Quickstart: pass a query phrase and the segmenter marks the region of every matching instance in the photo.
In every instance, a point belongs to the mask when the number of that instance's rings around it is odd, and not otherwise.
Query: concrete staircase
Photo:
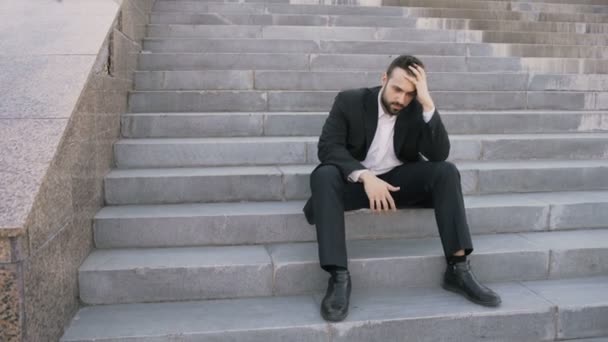
[[[116,167],[105,179],[106,206],[95,216],[95,250],[79,268],[80,295],[84,304],[61,341],[550,341],[561,340],[608,341],[608,309],[608,2],[601,0],[474,1],[428,0],[350,1],[331,2],[307,0],[291,4],[281,0],[233,2],[157,0],[152,15],[127,113],[122,118],[123,139],[114,144]],[[316,163],[317,138],[337,90],[378,85],[381,74],[395,56],[404,53],[417,55],[428,65],[430,90],[452,139],[450,159],[459,165],[475,250],[471,262],[478,276],[504,297],[500,308],[482,308],[438,287],[445,265],[432,209],[406,209],[392,215],[376,216],[365,210],[347,213],[348,250],[354,285],[350,316],[343,322],[329,325],[320,318],[319,307],[328,276],[318,266],[314,227],[307,224],[301,210],[309,193],[308,176]]]

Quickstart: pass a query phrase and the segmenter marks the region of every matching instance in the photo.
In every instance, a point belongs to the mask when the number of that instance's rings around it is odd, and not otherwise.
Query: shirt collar
[[[378,118],[379,118],[383,115],[388,115],[384,109],[381,99],[382,93],[384,89],[384,87],[382,87],[379,92],[378,97]]]

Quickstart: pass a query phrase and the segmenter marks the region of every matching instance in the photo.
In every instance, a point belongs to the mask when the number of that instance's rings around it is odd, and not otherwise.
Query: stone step
[[[211,71],[204,71],[140,71],[135,73],[135,90],[142,90],[312,90],[317,91],[356,88],[364,87],[375,83],[380,84],[381,72],[343,71],[278,71],[215,70]],[[499,73],[435,72],[429,71],[427,79],[434,91],[501,91],[554,90],[601,91],[608,88],[608,78],[603,75],[554,75],[550,77],[543,75],[530,75],[526,73]]]
[[[94,232],[95,246],[102,249],[115,248],[171,247],[258,244],[316,241],[315,228],[307,223],[302,212],[305,203],[301,201],[287,201],[285,202],[197,203],[173,205],[144,205],[108,206],[101,209],[95,217]],[[589,191],[585,192],[559,192],[489,195],[469,195],[464,198],[471,234],[507,233],[594,228],[605,228],[608,221],[608,191]],[[367,209],[346,212],[346,232],[348,240],[372,239],[400,239],[438,236],[433,209],[415,208],[404,208],[391,215],[374,215]]]
[[[608,57],[608,46],[567,45],[490,43],[470,43],[434,42],[383,40],[325,40],[236,38],[215,39],[207,38],[144,38],[144,50],[151,52],[180,52],[245,53],[296,53],[309,54],[314,53],[337,54],[374,54],[380,51],[386,54],[403,54],[404,44],[408,46],[408,53],[415,55],[461,56],[494,57],[548,57],[601,59]]]
[[[608,17],[608,13],[591,13],[587,12],[579,13],[567,11],[563,12],[539,12],[532,9],[520,11],[461,8],[385,6],[355,6],[348,4],[335,4],[329,5],[307,4],[257,3],[239,3],[171,1],[157,1],[153,8],[153,12],[173,12],[185,14],[207,13],[244,14],[314,14],[337,15],[376,15],[406,17],[427,17],[504,20],[541,21],[581,22],[596,23],[605,23]],[[526,7],[543,6],[543,5],[524,4],[522,8]]]
[[[518,0],[517,2],[502,0],[472,0],[466,2],[495,2],[500,3],[505,2],[512,5],[523,5],[525,4],[538,5],[542,4],[555,6],[560,5],[570,6],[575,5],[585,5],[595,7],[604,7],[607,5],[605,0]],[[313,4],[336,5],[345,4],[334,0],[196,0],[200,2],[247,3],[279,3],[302,4]],[[359,2],[359,6],[366,6],[370,7],[375,6],[405,6],[403,0],[368,0],[363,2]],[[166,1],[187,1],[191,2],[193,0],[163,0]],[[508,10],[509,5],[505,6]],[[446,2],[447,4],[451,4],[451,2]]]
[[[249,25],[173,25],[149,25],[148,30],[148,38],[185,38],[189,37],[208,38],[249,38],[272,39],[306,39],[329,40],[405,40],[409,41],[477,43],[512,43],[535,44],[577,45],[603,46],[608,45],[608,38],[603,35],[533,32],[513,32],[466,30],[438,29],[374,27],[300,26],[275,25],[271,26]]]
[[[530,11],[550,13],[608,13],[608,8],[605,3],[596,5],[581,3],[554,3],[510,1],[489,1],[467,0],[455,2],[448,0],[386,0],[382,1],[368,1],[359,3],[360,6],[371,7],[387,6],[408,7],[441,8],[477,9],[481,10],[502,11]],[[277,0],[266,0],[246,1],[225,0],[221,1],[215,0],[205,0],[197,2],[204,3],[280,3],[314,5],[344,5],[345,3],[338,2],[334,0],[303,0],[299,1]],[[182,1],[171,6],[172,9],[185,1]],[[352,5],[357,3],[349,3]]]
[[[309,176],[316,165],[290,165],[189,168],[112,170],[105,178],[104,184],[106,205],[137,204],[162,204],[200,202],[265,201],[304,199],[310,195]],[[548,161],[541,161],[457,162],[461,175],[461,180],[464,194],[490,194],[515,192],[572,191],[603,190],[608,188],[608,161],[604,160]]]
[[[318,136],[327,117],[327,112],[288,112],[282,113],[260,112],[244,112],[220,113],[128,113],[122,115],[122,136],[126,138],[180,138],[258,136]],[[608,132],[608,112],[552,111],[471,111],[463,112],[441,111],[443,123],[450,134],[502,134],[589,132]]]
[[[185,15],[179,12],[156,12],[151,14],[150,25],[182,24],[195,25],[263,25],[338,26],[387,27],[400,27],[424,29],[447,29],[522,32],[550,32],[599,34],[608,32],[608,25],[602,23],[568,22],[500,20],[453,18],[420,18],[389,15],[334,15],[312,14],[267,14],[211,13],[200,13]]]
[[[588,5],[605,6],[606,4],[605,0],[520,0],[517,2],[530,3],[562,4],[573,5],[571,4],[582,5]],[[217,2],[240,3],[291,3],[296,4],[307,3],[311,3],[311,1],[320,2],[313,0],[197,0],[203,2]],[[390,4],[392,1],[394,6],[398,5],[399,1],[388,0],[369,0],[360,3],[361,5],[368,6],[384,6]],[[332,4],[336,1],[328,0],[323,0],[323,4]],[[477,1],[506,1],[504,0],[474,0]],[[167,1],[193,1],[191,0],[164,0]]]
[[[600,5],[606,5],[605,0],[521,0],[519,1],[530,3],[545,3],[566,4],[577,4]],[[482,1],[498,1],[496,0],[479,0]],[[179,0],[170,0],[173,1],[181,1]],[[502,0],[497,0],[500,1]]]
[[[235,53],[266,53],[270,52],[277,53],[318,53],[367,54],[382,51],[387,54],[402,53],[405,44],[407,44],[409,53],[419,55],[466,56],[468,43],[459,43],[435,42],[434,43],[393,41],[366,41],[326,40],[322,41],[314,40],[305,40],[229,38],[221,39],[189,38],[144,38],[144,50],[151,52],[190,52]],[[589,47],[580,47],[581,50],[587,51],[595,48]]]
[[[483,42],[483,31],[463,30],[430,30],[411,28],[348,27],[291,26],[228,25],[148,25],[148,38],[186,38],[190,37],[205,38],[246,38],[279,39],[342,40],[394,40],[456,42]],[[587,41],[591,44],[601,41],[606,41],[605,37],[597,35],[581,35],[579,42]]]
[[[338,91],[262,91],[245,90],[241,91],[132,91],[129,95],[129,112],[232,112],[247,109],[254,112],[267,111],[271,112],[300,111],[314,112],[328,110],[332,104]],[[528,91],[432,91],[434,101],[438,108],[445,110],[556,110],[603,110],[608,109],[608,92]]]
[[[188,138],[176,139],[121,139],[114,144],[114,156],[116,167],[121,169],[136,168],[165,168],[174,167],[266,165],[318,163],[317,152],[318,137],[280,137],[273,137]],[[565,134],[508,134],[486,135],[450,135],[451,148],[449,160],[482,160],[486,161],[505,160],[549,159],[608,159],[608,133],[569,133]]]
[[[390,63],[397,56],[393,55],[337,54],[257,53],[141,53],[139,57],[138,68],[143,71],[210,70],[268,70],[311,71],[374,71],[379,73],[384,72]],[[486,57],[444,56],[418,55],[429,71],[440,72],[535,72],[549,74],[608,74],[608,60],[597,59],[555,58]]]
[[[608,26],[604,23],[571,22],[555,21],[527,21],[505,20],[468,19],[456,18],[416,18],[415,28],[438,29],[467,29],[488,31],[509,32],[537,32],[554,33],[603,34],[608,32]],[[336,19],[336,21],[346,26],[357,26],[369,21],[368,16],[362,17],[358,20],[353,16]],[[410,26],[409,22],[404,22],[406,18],[402,19],[391,17],[384,17],[388,19],[381,26]],[[209,21],[205,20],[206,23],[212,23],[213,20]],[[303,18],[300,22],[307,22]]]
[[[450,8],[459,9],[485,10],[496,11],[532,12],[546,14],[594,14],[603,15],[608,14],[608,4],[595,5],[574,3],[569,4],[559,3],[544,3],[540,2],[532,3],[525,1],[489,1],[467,0],[455,2],[448,0],[389,0],[382,5],[389,5],[419,8],[437,8],[446,9]],[[324,0],[319,0],[323,4]]]
[[[328,323],[321,318],[319,311],[321,291],[314,295],[199,301],[105,305],[80,308],[60,342],[89,342],[98,341],[117,342],[127,340],[135,342],[153,341],[164,342],[174,341],[176,336],[187,336],[192,339],[219,341],[340,341],[357,342],[380,341],[405,341],[414,340],[422,342],[445,340],[447,336],[456,336],[463,341],[477,341],[486,339],[498,342],[535,342],[569,338],[603,336],[608,335],[608,297],[605,288],[608,277],[597,277],[523,282],[495,283],[490,285],[503,299],[500,307],[489,309],[469,302],[462,297],[437,287],[363,290],[353,290],[349,315],[344,322]],[[589,342],[607,341],[600,338],[580,341]]]
[[[303,294],[323,290],[326,285],[326,273],[319,267],[317,242],[251,246],[113,249],[95,249],[85,260],[79,269],[80,298],[87,304],[106,304],[228,298]],[[474,252],[470,258],[478,278],[484,282],[524,281],[608,275],[608,228],[572,231],[477,235],[473,236]],[[445,264],[440,238],[434,237],[421,239],[359,240],[348,241],[349,267],[355,289],[439,286]]]
[[[294,91],[307,90],[319,91],[366,87],[375,83],[380,83],[381,71],[298,71],[287,70],[275,71],[251,70],[209,70],[191,71],[139,71],[135,73],[134,86],[136,90],[286,90]],[[599,74],[583,75],[505,73],[435,72],[430,69],[427,73],[427,81],[434,91],[605,91],[608,87],[608,76]]]

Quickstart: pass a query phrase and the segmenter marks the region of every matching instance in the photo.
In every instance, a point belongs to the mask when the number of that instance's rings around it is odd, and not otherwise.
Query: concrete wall
[[[0,130],[0,341],[57,341],[79,307],[77,269],[92,248],[92,218],[103,203],[102,179],[112,166],[112,145],[119,136],[120,116],[127,108],[127,92],[132,88],[133,72],[150,11],[154,0],[88,0],[36,1],[7,0],[0,2]]]

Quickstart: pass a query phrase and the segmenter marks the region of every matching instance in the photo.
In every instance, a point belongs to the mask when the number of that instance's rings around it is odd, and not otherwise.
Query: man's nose
[[[406,101],[407,97],[407,95],[408,94],[404,93],[403,94],[399,96],[398,100],[401,105],[404,105]]]

